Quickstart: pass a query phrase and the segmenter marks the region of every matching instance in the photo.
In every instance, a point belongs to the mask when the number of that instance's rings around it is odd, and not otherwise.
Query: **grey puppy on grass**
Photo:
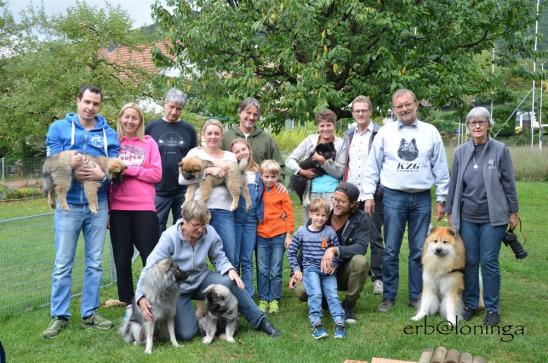
[[[203,344],[210,344],[217,334],[222,340],[233,343],[235,342],[233,337],[237,327],[238,309],[238,303],[236,297],[232,294],[228,288],[220,284],[212,284],[203,291],[207,305],[207,314],[203,317],[199,319],[199,328],[205,335],[202,339]]]
[[[174,321],[175,317],[177,300],[179,296],[179,284],[187,278],[188,274],[180,269],[171,259],[167,258],[159,261],[150,268],[144,276],[143,285],[143,289],[144,295],[150,304],[153,316],[153,320],[149,321],[145,319],[142,310],[138,304],[133,304],[133,311],[129,317],[125,317],[119,331],[125,342],[129,344],[142,344],[146,342],[145,353],[152,353],[153,339],[155,335],[159,339],[169,339],[174,347],[180,347],[175,336]]]

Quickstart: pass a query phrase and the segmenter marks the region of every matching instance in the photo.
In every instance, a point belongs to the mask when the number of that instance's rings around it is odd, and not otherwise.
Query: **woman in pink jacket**
[[[153,138],[144,134],[144,115],[141,107],[134,103],[128,103],[121,108],[117,126],[117,131],[120,142],[119,158],[124,161],[127,167],[123,175],[123,182],[111,184],[110,200],[110,233],[117,276],[117,283],[119,299],[122,305],[130,304],[134,296],[134,291],[131,267],[134,245],[139,252],[144,267],[148,256],[154,248],[159,239],[159,228],[155,205],[155,184],[162,179],[162,169],[159,149]]]

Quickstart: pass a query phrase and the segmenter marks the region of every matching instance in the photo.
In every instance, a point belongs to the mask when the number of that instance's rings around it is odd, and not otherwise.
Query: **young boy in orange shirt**
[[[259,222],[257,232],[257,253],[258,277],[259,309],[264,312],[279,313],[279,302],[282,291],[282,278],[283,258],[285,250],[290,245],[294,228],[294,214],[291,200],[287,192],[278,191],[277,182],[281,173],[281,169],[278,163],[272,160],[265,160],[260,164],[261,182],[259,188],[259,198],[257,210]]]

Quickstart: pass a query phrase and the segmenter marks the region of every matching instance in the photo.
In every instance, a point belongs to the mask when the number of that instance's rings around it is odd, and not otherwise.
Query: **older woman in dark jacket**
[[[481,106],[471,109],[465,120],[472,139],[456,149],[446,207],[450,224],[461,233],[466,249],[465,285],[464,298],[465,307],[463,315],[464,320],[470,320],[478,307],[479,297],[479,266],[481,266],[486,313],[484,321],[484,325],[495,325],[499,323],[501,277],[499,263],[499,251],[507,226],[513,228],[519,223],[517,196],[513,166],[508,148],[504,144],[489,137],[489,132],[493,124],[489,111]]]

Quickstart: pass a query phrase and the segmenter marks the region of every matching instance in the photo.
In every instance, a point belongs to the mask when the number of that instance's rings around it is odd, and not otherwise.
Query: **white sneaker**
[[[373,294],[383,294],[383,282],[380,280],[374,280],[372,287],[373,285],[372,291],[373,289]]]

